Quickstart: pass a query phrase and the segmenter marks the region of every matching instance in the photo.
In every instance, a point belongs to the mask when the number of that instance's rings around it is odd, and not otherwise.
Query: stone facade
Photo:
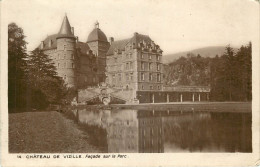
[[[106,53],[110,45],[105,35],[99,28],[98,22],[95,24],[95,28],[93,30],[89,35],[87,43],[78,41],[78,37],[74,36],[74,28],[70,26],[67,16],[65,16],[62,25],[58,34],[51,35],[41,42],[41,44],[38,48],[42,50],[47,55],[52,59],[57,69],[58,75],[63,78],[68,87],[74,87],[82,89],[91,86],[96,86],[100,83],[105,81]]]
[[[106,63],[107,67],[106,72],[107,78],[107,82],[110,86],[118,88],[130,89],[135,92],[141,90],[151,91],[156,90],[162,90],[163,83],[161,77],[162,79],[162,51],[159,45],[157,45],[151,40],[149,36],[134,33],[134,36],[132,38],[124,40],[112,42],[110,47],[107,53],[107,61]]]

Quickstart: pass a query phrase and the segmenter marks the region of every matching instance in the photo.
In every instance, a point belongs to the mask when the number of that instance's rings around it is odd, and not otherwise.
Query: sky
[[[62,23],[63,18],[66,12],[72,28],[74,26],[75,35],[78,36],[80,41],[86,42],[89,33],[93,30],[95,21],[98,21],[100,29],[106,34],[107,38],[112,37],[116,40],[132,37],[135,32],[148,35],[161,47],[165,54],[175,53],[210,46],[225,46],[229,44],[235,47],[239,47],[253,40],[258,33],[259,29],[259,3],[254,0],[130,0],[54,0],[2,0],[2,15],[5,23],[15,22],[19,27],[23,28],[28,43],[27,48],[30,51],[37,47],[47,36],[57,33]]]

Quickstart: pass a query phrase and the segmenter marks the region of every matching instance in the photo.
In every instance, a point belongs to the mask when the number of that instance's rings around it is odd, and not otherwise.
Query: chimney
[[[74,27],[71,27],[71,31],[74,36]]]
[[[109,40],[110,41],[110,45],[114,42],[114,38],[112,37],[110,37]]]

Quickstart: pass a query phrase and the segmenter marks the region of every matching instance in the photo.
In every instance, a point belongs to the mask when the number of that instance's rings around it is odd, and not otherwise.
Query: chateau
[[[109,94],[113,100],[117,100],[127,102],[137,101],[143,103],[166,102],[181,101],[185,100],[190,101],[195,101],[208,100],[209,88],[199,87],[165,87],[163,84],[163,76],[164,70],[162,62],[162,50],[159,45],[154,42],[149,36],[136,33],[131,37],[127,39],[116,41],[111,37],[108,42],[106,35],[99,27],[98,21],[90,34],[89,34],[86,42],[80,42],[74,33],[74,29],[70,24],[67,16],[65,16],[58,34],[51,35],[41,42],[40,49],[54,61],[58,75],[63,78],[68,87],[74,87],[78,89],[78,102],[102,101],[101,94]],[[106,82],[106,87],[102,86]]]
[[[99,24],[96,23],[95,27],[88,37],[87,42],[80,42],[77,36],[74,35],[74,28],[70,26],[67,16],[65,16],[60,29],[58,33],[53,35],[48,36],[45,40],[42,41],[39,47],[47,55],[53,60],[57,69],[58,75],[63,78],[65,82],[69,87],[84,88],[90,86],[94,86],[99,85],[97,84],[105,81],[106,54],[110,46],[106,36],[99,28]]]

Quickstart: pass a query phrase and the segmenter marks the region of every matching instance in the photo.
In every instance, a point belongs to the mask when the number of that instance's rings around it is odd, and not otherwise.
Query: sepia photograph
[[[141,1],[111,0],[86,0],[43,1],[37,0],[2,0],[1,5],[1,124],[1,157],[3,166],[24,166],[27,161],[29,166],[51,166],[52,162],[59,166],[84,166],[86,161],[90,166],[126,166],[135,165],[150,166],[183,165],[190,166],[202,164],[210,166],[221,165],[231,166],[244,165],[259,166],[259,11],[259,0],[145,0]]]

